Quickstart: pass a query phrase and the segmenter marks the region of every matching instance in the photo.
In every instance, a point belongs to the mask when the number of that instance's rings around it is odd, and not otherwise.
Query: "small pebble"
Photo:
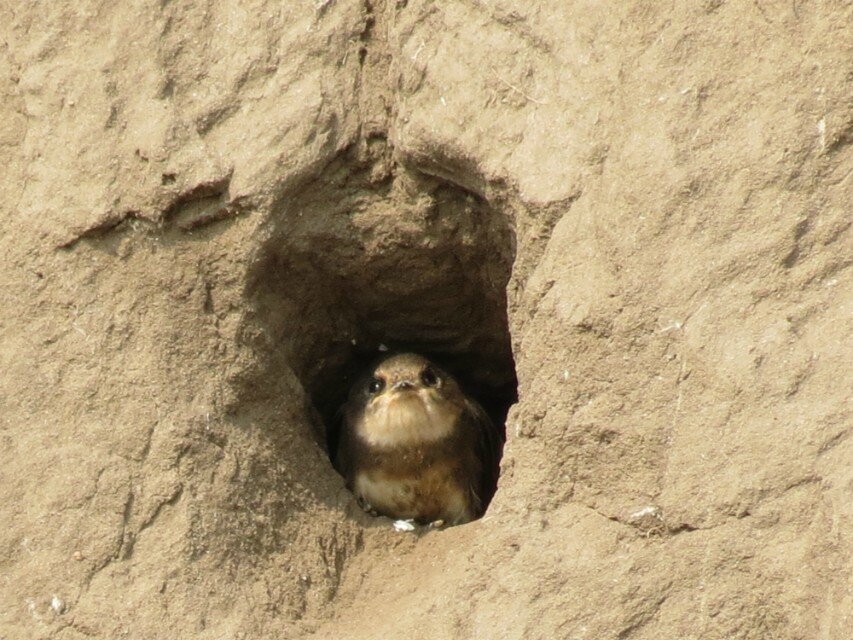
[[[57,596],[53,594],[50,605],[52,609],[56,615],[61,615],[65,610],[65,603]]]

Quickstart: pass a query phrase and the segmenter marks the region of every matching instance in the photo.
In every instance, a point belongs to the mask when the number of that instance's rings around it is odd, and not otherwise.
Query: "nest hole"
[[[508,409],[516,400],[517,383],[508,327],[506,289],[514,257],[515,239],[508,215],[479,196],[449,181],[400,167],[378,181],[370,166],[359,166],[350,159],[338,159],[296,195],[275,207],[254,265],[251,289],[265,353],[262,376],[267,379],[281,378],[283,366],[295,372],[309,398],[316,421],[315,437],[333,460],[339,427],[336,417],[355,379],[384,352],[413,351],[428,357],[454,375],[466,391],[478,400],[497,426],[503,427]]]

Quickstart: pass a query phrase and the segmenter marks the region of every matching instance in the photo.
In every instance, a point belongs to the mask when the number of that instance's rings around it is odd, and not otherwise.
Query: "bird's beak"
[[[402,380],[395,383],[392,388],[394,390],[402,390],[413,389],[414,387],[413,383],[407,380]]]

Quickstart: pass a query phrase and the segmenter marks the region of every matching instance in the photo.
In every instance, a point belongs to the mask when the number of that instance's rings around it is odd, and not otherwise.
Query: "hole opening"
[[[508,214],[460,185],[399,166],[378,180],[374,170],[348,156],[335,161],[296,196],[276,205],[253,267],[250,291],[253,300],[259,352],[265,353],[259,373],[265,380],[282,376],[285,367],[295,372],[318,419],[314,436],[333,461],[339,433],[338,412],[358,376],[387,353],[411,351],[427,357],[455,377],[465,391],[479,402],[503,435],[507,410],[516,400],[517,383],[508,327],[506,291],[515,252],[515,238]]]

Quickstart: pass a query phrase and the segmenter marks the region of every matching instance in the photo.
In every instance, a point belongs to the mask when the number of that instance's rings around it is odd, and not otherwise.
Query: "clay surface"
[[[0,639],[547,638],[845,639],[853,626],[853,449],[851,443],[853,120],[853,8],[842,0],[648,2],[372,1],[177,0],[157,3],[60,0],[0,5]],[[463,526],[408,533],[361,512],[326,457],[327,428],[356,369],[380,348],[400,344],[443,357],[495,415],[509,408],[500,485],[484,519]]]

